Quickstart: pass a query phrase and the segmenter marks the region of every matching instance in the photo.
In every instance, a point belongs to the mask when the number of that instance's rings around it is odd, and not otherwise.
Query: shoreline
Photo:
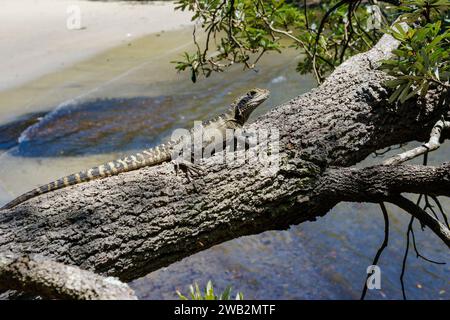
[[[161,1],[146,3],[106,2],[94,2],[82,0],[11,0],[2,0],[0,4],[0,20],[2,24],[0,35],[3,50],[0,50],[0,93],[19,87],[44,76],[72,66],[79,62],[88,59],[117,46],[128,45],[133,41],[148,35],[160,32],[176,30],[193,24],[191,20],[191,13],[175,11],[173,2]],[[73,9],[69,6],[79,7],[80,29],[67,29],[67,20],[74,16]]]
[[[159,94],[161,88],[165,83],[188,76],[176,72],[175,68],[171,67],[171,72],[167,72],[170,61],[175,60],[185,50],[189,50],[192,46],[191,33],[192,27],[185,27],[176,30],[149,34],[120,45],[102,51],[88,58],[65,67],[45,74],[24,84],[0,92],[0,126],[25,115],[53,110],[59,106],[73,102],[88,99],[119,97],[130,97]]]

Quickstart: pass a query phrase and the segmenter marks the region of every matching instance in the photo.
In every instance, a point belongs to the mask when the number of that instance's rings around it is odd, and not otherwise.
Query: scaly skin
[[[64,177],[32,190],[18,197],[0,209],[10,209],[25,201],[45,193],[77,184],[134,170],[144,167],[157,165],[172,160],[172,155],[175,147],[181,140],[181,138],[176,141],[172,140],[165,144],[162,144],[154,148],[147,149],[133,155],[118,159],[99,166]],[[201,124],[204,131],[211,129],[218,130],[224,138],[227,129],[236,129],[241,128],[248,119],[251,113],[263,102],[269,97],[269,91],[264,89],[253,89],[248,92],[236,100],[225,113]],[[212,139],[205,139],[203,142],[203,148],[210,143]],[[192,135],[197,128],[193,128],[189,131]]]

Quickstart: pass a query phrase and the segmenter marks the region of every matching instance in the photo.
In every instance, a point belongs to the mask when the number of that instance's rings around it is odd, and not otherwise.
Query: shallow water
[[[296,52],[289,51],[283,55],[270,55],[263,60],[258,72],[233,69],[196,84],[190,82],[187,74],[177,74],[169,62],[190,46],[190,29],[146,37],[115,49],[55,74],[48,75],[23,87],[0,93],[0,205],[27,190],[56,178],[145,147],[153,146],[166,139],[174,128],[190,126],[194,120],[200,120],[221,112],[238,95],[253,87],[269,88],[272,93],[270,100],[257,110],[253,118],[272,107],[309,90],[315,85],[311,77],[298,75],[295,71]],[[251,299],[348,299],[359,298],[365,276],[365,272],[383,238],[383,218],[377,206],[370,204],[341,203],[324,217],[315,222],[307,222],[284,231],[271,231],[230,241],[189,257],[131,283],[139,296],[148,299],[176,298],[175,289],[187,293],[188,285],[195,281],[202,285],[211,279],[220,292],[227,284],[243,292],[245,297]],[[382,255],[380,265],[382,272],[382,290],[369,291],[368,299],[401,298],[399,277],[405,242],[405,232],[409,217],[393,207],[389,207],[391,216],[391,235],[389,248]],[[416,259],[411,251],[405,280],[408,297],[420,299],[450,299],[449,266],[435,265]],[[417,226],[416,234],[422,254],[436,260],[449,262],[448,249],[428,231],[421,232]],[[447,161],[450,148],[443,148],[431,156],[436,163]],[[369,157],[362,165],[382,161]],[[450,210],[450,203],[446,200],[444,207]]]

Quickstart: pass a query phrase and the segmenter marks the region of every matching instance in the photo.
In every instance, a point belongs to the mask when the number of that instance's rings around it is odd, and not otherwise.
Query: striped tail
[[[164,145],[162,145],[155,148],[149,149],[124,158],[112,161],[99,166],[64,177],[32,190],[20,196],[3,206],[0,210],[13,208],[19,204],[42,194],[77,184],[126,172],[138,169],[147,166],[155,165],[171,160],[171,154],[169,148]]]

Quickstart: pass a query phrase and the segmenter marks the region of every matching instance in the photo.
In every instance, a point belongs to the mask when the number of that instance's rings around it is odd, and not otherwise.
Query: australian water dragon
[[[2,209],[6,209],[11,208],[29,199],[58,189],[104,177],[106,177],[148,166],[154,166],[173,159],[173,152],[175,147],[181,141],[177,140],[170,140],[169,142],[120,159],[115,160],[99,166],[73,174],[64,177],[32,190],[18,197],[5,205]],[[225,113],[207,121],[202,121],[202,128],[206,131],[210,129],[218,130],[224,138],[227,129],[240,129],[248,119],[251,113],[263,102],[269,97],[269,91],[264,89],[253,89],[248,92],[236,100]],[[191,134],[197,128],[193,127],[190,131]],[[204,140],[202,147],[209,142]]]

